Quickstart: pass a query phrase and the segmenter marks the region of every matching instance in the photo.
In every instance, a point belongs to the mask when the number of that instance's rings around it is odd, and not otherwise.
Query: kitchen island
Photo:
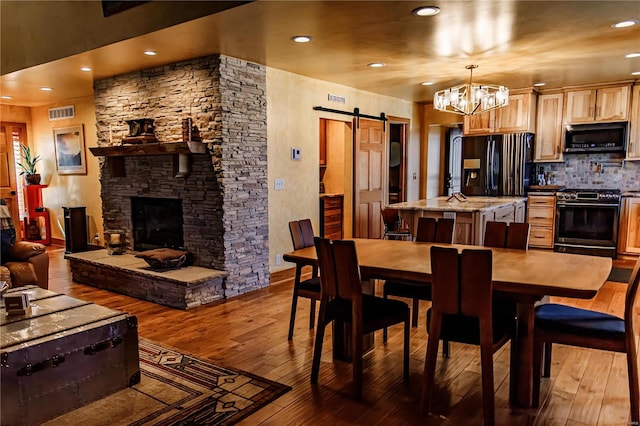
[[[419,217],[430,217],[438,219],[444,217],[455,219],[455,223],[453,243],[480,245],[484,239],[484,230],[487,221],[515,222],[524,222],[526,214],[526,197],[505,197],[467,196],[465,200],[453,197],[441,196],[432,198],[392,204],[388,207],[399,210],[401,218],[411,229],[414,235]]]

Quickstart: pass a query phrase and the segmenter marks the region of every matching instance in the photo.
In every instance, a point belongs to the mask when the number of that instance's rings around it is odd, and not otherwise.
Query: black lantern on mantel
[[[126,120],[129,126],[129,134],[123,139],[123,143],[137,144],[144,143],[152,143],[157,142],[154,132],[154,120],[149,118],[143,118],[141,119]]]

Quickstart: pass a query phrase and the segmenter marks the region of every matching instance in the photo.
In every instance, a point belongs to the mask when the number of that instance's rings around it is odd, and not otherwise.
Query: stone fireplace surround
[[[268,256],[267,165],[265,67],[221,55],[215,55],[96,81],[94,85],[98,146],[117,145],[128,132],[127,120],[138,118],[153,118],[158,142],[177,142],[182,140],[181,120],[190,116],[198,128],[209,153],[190,155],[191,173],[185,178],[175,178],[172,155],[145,155],[124,157],[124,177],[113,174],[106,159],[102,158],[100,179],[104,229],[125,229],[125,246],[132,251],[131,197],[145,197],[182,199],[184,244],[186,250],[194,254],[194,265],[223,271],[227,274],[222,287],[223,297],[231,297],[269,285]]]

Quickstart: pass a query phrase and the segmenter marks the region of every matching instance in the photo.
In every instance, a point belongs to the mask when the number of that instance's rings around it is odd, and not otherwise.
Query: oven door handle
[[[611,207],[619,207],[619,204],[614,204],[592,203],[566,203],[558,202],[556,207]]]

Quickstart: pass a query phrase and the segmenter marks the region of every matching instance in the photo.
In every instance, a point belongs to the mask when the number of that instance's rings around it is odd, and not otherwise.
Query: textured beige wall
[[[419,149],[420,108],[410,102],[359,90],[267,67],[267,125],[268,147],[269,212],[270,272],[292,267],[289,263],[284,262],[278,267],[275,263],[276,256],[293,250],[288,228],[288,221],[304,218],[311,218],[317,236],[319,228],[319,175],[318,171],[319,157],[319,118],[325,118],[340,121],[351,121],[351,117],[339,114],[313,110],[314,105],[345,111],[353,111],[357,106],[362,114],[378,116],[382,111],[387,115],[411,119],[411,125],[408,151],[415,154]],[[408,180],[408,192],[410,199],[417,199],[419,176],[419,155],[409,155],[408,176],[416,175],[416,180]],[[291,147],[301,148],[302,158],[299,162],[290,159]],[[346,97],[346,104],[329,103],[328,94]],[[285,180],[285,190],[274,190],[274,181],[277,177]],[[350,168],[345,167],[345,181],[351,182]],[[351,156],[347,154],[346,165],[351,165]]]
[[[32,108],[32,120],[31,131],[33,135],[31,143],[35,150],[43,159],[39,170],[42,177],[42,183],[50,186],[42,191],[44,206],[50,210],[52,230],[51,234],[53,238],[64,239],[64,222],[62,206],[67,207],[87,206],[88,240],[92,243],[92,237],[98,232],[102,238],[103,229],[99,177],[99,160],[90,153],[88,148],[97,146],[94,100],[90,97],[52,105]],[[56,170],[53,129],[73,126],[83,124],[85,143],[85,155],[87,163],[87,175],[59,175]],[[53,121],[48,120],[48,108],[75,105],[75,118]]]

